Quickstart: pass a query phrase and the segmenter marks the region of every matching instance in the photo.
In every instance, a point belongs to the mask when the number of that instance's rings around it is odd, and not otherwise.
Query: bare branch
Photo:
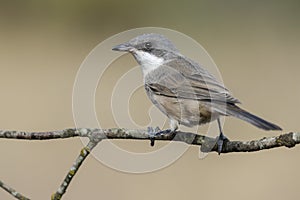
[[[91,151],[98,143],[99,142],[94,142],[90,141],[87,145],[86,147],[85,147],[81,150],[79,155],[73,165],[70,169],[62,184],[61,184],[56,193],[55,193],[51,196],[51,200],[60,200],[66,191],[72,179],[75,175],[79,169],[84,160],[85,160]]]
[[[50,199],[57,200],[61,199],[70,184],[71,181],[90,152],[102,139],[120,139],[143,140],[148,140],[153,141],[153,137],[146,130],[126,129],[117,128],[109,129],[70,128],[64,130],[45,132],[30,132],[16,131],[0,130],[0,138],[11,139],[36,140],[42,140],[59,139],[74,137],[86,137],[90,140],[87,146],[82,149],[79,155],[60,186],[56,193],[54,193]],[[285,146],[286,147],[290,148],[300,143],[300,133],[294,132],[290,132],[282,135],[259,139],[260,140],[244,141],[226,141],[222,149],[222,153],[239,152],[246,152],[257,151]],[[209,137],[192,133],[179,131],[174,134],[156,136],[154,140],[159,140],[183,142],[192,145],[200,145],[202,151],[207,152],[217,151],[216,138]],[[12,189],[0,182],[0,186],[18,199],[28,199]]]
[[[0,187],[2,188],[13,196],[17,199],[22,200],[30,200],[30,199],[19,193],[15,190],[9,186],[5,184],[1,181],[0,182]]]
[[[13,139],[38,140],[45,140],[62,138],[79,137],[87,137],[93,140],[93,141],[105,139],[120,139],[143,140],[150,140],[151,137],[146,130],[128,129],[117,128],[109,129],[94,129],[82,128],[74,129],[76,128],[65,129],[65,130],[45,132],[32,132],[14,131],[0,130],[0,138]],[[246,141],[228,141],[222,150],[222,153],[239,152],[245,152],[256,151],[273,148],[284,146],[287,147],[294,147],[295,145],[300,143],[300,133],[294,132],[283,134],[278,136],[266,137],[258,140]],[[195,145],[205,146],[210,145],[215,142],[215,138],[205,136],[187,132],[178,131],[176,134],[170,135],[163,135],[155,137],[155,140],[160,140],[173,141],[184,142],[188,144]],[[210,151],[217,151],[216,145]]]

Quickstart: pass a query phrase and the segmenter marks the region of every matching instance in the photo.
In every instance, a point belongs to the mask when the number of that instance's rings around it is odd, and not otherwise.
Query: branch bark
[[[62,197],[65,193],[71,181],[79,169],[81,165],[87,157],[91,151],[98,143],[99,142],[94,142],[90,141],[87,145],[86,147],[85,147],[81,150],[79,155],[74,163],[70,169],[67,175],[62,183],[56,192],[51,196],[51,200],[58,200],[62,198]]]
[[[142,140],[150,140],[151,137],[146,130],[130,129],[117,128],[107,129],[99,129],[79,128],[77,129],[73,128],[63,130],[46,132],[32,132],[16,131],[0,130],[0,138],[12,139],[35,140],[41,140],[60,139],[74,137],[88,137],[90,140],[95,141],[105,139],[119,139]],[[245,141],[227,141],[222,150],[222,153],[241,152],[246,152],[257,151],[284,146],[290,148],[300,143],[300,133],[296,132],[290,132],[279,136],[265,137],[257,140]],[[188,132],[183,132],[179,131],[175,134],[167,135],[162,135],[155,137],[155,140],[175,141],[180,142],[184,142],[188,144],[193,145],[205,146],[210,145],[217,139],[209,137]],[[210,151],[217,151],[217,147],[218,146],[214,145]]]
[[[29,200],[28,198],[18,192],[14,189],[7,185],[1,181],[0,182],[0,187],[2,188],[10,194],[17,199],[22,200]]]
[[[70,129],[46,132],[30,132],[18,131],[0,130],[0,138],[7,139],[37,140],[60,139],[74,137],[85,137],[89,138],[89,142],[86,147],[83,148],[57,191],[52,195],[51,199],[56,200],[61,199],[69,186],[71,181],[90,152],[99,142],[105,139],[119,139],[142,140],[148,140],[152,143],[154,137],[145,130],[115,128],[109,129],[70,128]],[[296,132],[289,132],[291,133],[282,134],[278,136],[266,137],[257,140],[247,141],[226,141],[222,149],[222,153],[241,152],[248,152],[257,151],[285,146],[286,147],[290,148],[300,143],[300,133]],[[184,142],[191,145],[200,145],[203,152],[217,152],[216,138],[209,137],[188,132],[183,132],[179,131],[174,134],[155,136],[155,140],[173,141],[180,142]],[[7,191],[8,186],[3,187],[4,184],[0,181],[0,186]],[[20,194],[12,190],[11,194],[17,198],[19,197],[13,194]],[[28,199],[25,196],[24,199]]]

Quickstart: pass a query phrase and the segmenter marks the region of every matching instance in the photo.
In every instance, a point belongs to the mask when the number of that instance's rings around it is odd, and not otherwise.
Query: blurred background
[[[0,89],[1,93],[0,108],[0,129],[35,131],[57,130],[75,126],[72,114],[72,91],[77,71],[84,59],[95,46],[110,36],[132,28],[152,26],[164,27],[179,31],[198,41],[208,52],[218,66],[225,84],[242,103],[244,108],[281,126],[286,132],[299,130],[298,116],[300,96],[298,79],[300,71],[299,65],[300,47],[300,2],[296,0],[249,1],[243,0],[211,1],[134,1],[90,0],[86,1],[48,0],[41,1],[33,0],[0,0]],[[205,199],[298,199],[298,190],[300,158],[300,146],[291,149],[281,148],[250,153],[211,154],[203,160],[198,159],[199,147],[191,147],[182,157],[170,166],[156,172],[144,174],[130,174],[117,171],[105,166],[91,156],[84,163],[68,189],[64,199]],[[57,189],[82,147],[79,137],[73,139],[45,141],[32,141],[0,140],[0,162],[1,170],[0,179],[20,192],[33,199],[49,199],[51,194]],[[98,86],[96,97],[97,115],[104,128],[115,127],[109,104],[109,95],[113,85],[128,68],[114,68],[110,79]],[[226,121],[224,129],[227,136],[233,140],[248,140],[280,134],[280,132],[265,132],[241,121],[231,118]],[[145,125],[149,120],[147,108],[151,105],[142,89],[132,96],[130,107],[132,118],[137,120],[138,124]],[[113,141],[119,146],[138,152],[152,151],[148,141]],[[0,189],[0,199],[14,199],[8,194]],[[134,63],[133,59],[128,55],[128,62]],[[108,92],[103,97],[99,90]],[[166,143],[157,142],[158,147]]]

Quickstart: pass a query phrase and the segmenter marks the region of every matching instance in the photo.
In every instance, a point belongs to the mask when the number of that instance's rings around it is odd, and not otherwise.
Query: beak
[[[129,43],[123,43],[121,44],[120,44],[112,48],[112,50],[117,51],[123,51],[128,52],[134,50],[134,46],[133,48]]]

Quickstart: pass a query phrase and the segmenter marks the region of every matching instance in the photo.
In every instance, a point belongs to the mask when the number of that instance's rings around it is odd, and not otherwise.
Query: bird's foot
[[[160,130],[157,132],[156,132],[155,136],[160,136],[167,135],[165,136],[172,134],[174,134],[172,133],[175,132],[170,129],[166,129],[164,130]]]
[[[153,146],[154,146],[155,142],[155,138],[159,136],[166,136],[173,135],[175,131],[170,130],[172,129],[160,130],[160,128],[158,127],[155,128],[151,127],[147,127],[147,131],[149,135],[150,141],[150,145]]]
[[[217,149],[219,156],[221,153],[223,148],[229,140],[223,133],[219,133],[221,134],[216,138],[217,140]]]
[[[154,128],[152,127],[147,127],[147,131],[150,139],[150,145],[153,146],[154,146],[155,142],[156,132],[157,134],[160,130],[161,131],[159,127]]]

